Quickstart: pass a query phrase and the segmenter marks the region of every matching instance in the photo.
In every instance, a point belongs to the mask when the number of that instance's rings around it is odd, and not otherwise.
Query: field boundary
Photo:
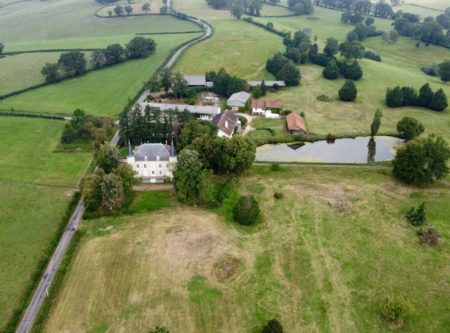
[[[9,110],[4,110],[0,109],[0,116],[8,116],[19,117],[40,118],[52,120],[60,120],[64,121],[69,119],[68,118],[62,115],[41,113],[31,111]]]

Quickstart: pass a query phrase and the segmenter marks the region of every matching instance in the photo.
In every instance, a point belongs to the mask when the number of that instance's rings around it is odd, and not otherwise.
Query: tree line
[[[450,60],[446,60],[438,64],[434,63],[430,65],[427,65],[422,67],[422,71],[428,75],[432,76],[436,76],[440,77],[441,80],[446,83],[450,81]]]
[[[153,39],[149,39],[141,37],[135,37],[127,44],[125,48],[118,44],[112,44],[103,49],[92,51],[91,62],[92,67],[96,69],[117,64],[129,59],[146,58],[156,49],[156,43]],[[87,61],[83,52],[74,50],[68,52],[62,53],[57,63],[46,63],[40,72],[45,76],[46,82],[51,83],[61,80],[67,77],[71,77],[80,75],[86,72],[87,68]]]
[[[393,23],[394,29],[401,35],[410,37],[424,42],[426,46],[433,44],[445,47],[450,48],[450,29],[445,33],[444,29],[449,29],[450,19],[450,8],[448,8],[445,13],[439,16],[439,18],[427,17],[421,22],[419,17],[417,14],[398,12]],[[415,45],[418,47],[421,45],[417,44]],[[446,26],[444,27],[441,23],[442,23]]]
[[[439,89],[434,93],[428,82],[420,88],[419,93],[412,87],[403,87],[397,86],[394,88],[388,88],[386,92],[386,105],[392,108],[407,106],[417,106],[427,108],[436,111],[442,111],[446,109],[448,105],[447,97],[443,90]]]
[[[71,120],[65,125],[61,139],[61,143],[65,144],[73,142],[77,140],[92,140],[95,144],[99,144],[105,142],[113,127],[113,122],[111,119],[102,117],[96,117],[86,114],[82,109],[78,109],[73,112]]]
[[[125,144],[129,141],[133,145],[139,145],[143,143],[153,143],[172,142],[173,136],[172,136],[175,120],[178,120],[178,116],[176,112],[161,112],[160,109],[147,107],[144,110],[138,105],[132,109],[123,111],[120,116],[120,128],[121,142]]]
[[[359,13],[364,15],[368,15],[383,18],[393,18],[395,14],[393,9],[391,5],[386,2],[382,1],[373,4],[370,0],[315,0],[314,4],[321,7],[333,9],[341,11]]]

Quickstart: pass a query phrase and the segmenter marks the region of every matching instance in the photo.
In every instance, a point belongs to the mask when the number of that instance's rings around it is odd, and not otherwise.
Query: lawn
[[[5,99],[0,101],[0,109],[11,109],[41,112],[71,114],[77,107],[92,115],[109,116],[117,116],[127,103],[129,98],[133,98],[142,85],[148,80],[156,69],[176,46],[198,35],[199,34],[181,34],[179,35],[158,35],[152,36],[158,45],[156,52],[146,59],[133,60],[101,70],[88,73],[80,77],[67,80]]]
[[[258,199],[264,217],[258,225],[248,228],[239,227],[227,219],[210,211],[182,206],[173,201],[172,207],[146,214],[103,219],[82,223],[87,232],[81,243],[46,326],[45,332],[114,331],[144,332],[157,325],[166,325],[171,332],[259,332],[266,321],[278,317],[287,332],[391,332],[379,314],[379,304],[389,295],[403,295],[409,298],[417,310],[406,322],[402,332],[446,332],[449,325],[448,285],[450,252],[448,223],[450,192],[448,187],[438,186],[422,190],[401,185],[393,181],[388,171],[359,168],[285,167],[274,173],[263,167],[254,167],[241,181],[241,193],[253,193]],[[423,201],[427,202],[428,222],[442,234],[445,242],[437,248],[423,248],[418,242],[415,229],[402,218],[406,209]],[[277,201],[272,196],[277,191],[284,193],[284,199]]]
[[[22,294],[42,255],[49,245],[49,241],[52,239],[76,185],[88,165],[90,154],[82,153],[53,153],[61,135],[64,123],[60,121],[9,117],[0,117],[0,139],[2,143],[2,153],[0,157],[0,278],[2,282],[0,286],[0,331],[7,321],[13,310],[18,304]]]
[[[245,79],[273,79],[272,75],[265,70],[265,62],[272,54],[283,49],[282,40],[277,36],[257,27],[232,18],[229,11],[212,9],[206,6],[206,2],[202,0],[193,0],[183,1],[175,0],[174,5],[177,10],[199,17],[209,22],[214,27],[214,34],[211,38],[188,49],[175,67],[175,69],[187,74],[203,74],[208,71],[217,70],[223,67],[231,73]]]

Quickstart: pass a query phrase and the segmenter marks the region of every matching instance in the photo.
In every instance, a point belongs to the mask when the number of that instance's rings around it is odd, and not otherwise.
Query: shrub
[[[382,61],[381,56],[373,51],[367,50],[366,52],[365,50],[363,57],[367,59],[373,60],[379,62],[381,62]]]
[[[166,327],[162,326],[157,326],[155,327],[148,332],[150,333],[170,333],[168,329]]]
[[[355,100],[357,96],[357,90],[355,85],[353,81],[351,80],[347,80],[339,91],[339,98],[343,101],[351,102]]]
[[[413,307],[407,299],[403,297],[388,297],[385,301],[381,306],[381,311],[383,316],[388,322],[397,324],[401,324],[403,321],[403,319],[413,312]]]
[[[341,64],[341,74],[347,79],[356,81],[360,79],[363,75],[363,72],[361,67],[357,61],[356,60],[351,64],[349,64],[345,63]]]
[[[235,221],[242,225],[250,225],[256,222],[259,215],[259,206],[257,200],[251,195],[247,196],[241,196],[236,204],[233,209],[233,217]]]
[[[320,95],[316,97],[317,100],[323,102],[330,102],[331,100],[331,98],[326,95]]]
[[[246,117],[240,116],[239,115],[239,120],[241,123],[241,127],[243,128],[247,125],[247,121],[248,122]]]
[[[280,192],[275,192],[274,194],[274,198],[278,200],[282,199],[284,198],[284,194]]]
[[[440,244],[441,240],[441,236],[438,231],[432,228],[427,228],[429,229],[419,231],[418,234],[420,240],[420,244],[424,246],[436,246]]]
[[[439,66],[435,63],[431,63],[433,64],[425,65],[420,69],[426,74],[432,76],[438,76],[439,74]]]
[[[425,203],[423,202],[417,209],[413,207],[405,214],[405,217],[412,225],[416,226],[420,226],[424,224],[426,220]]]
[[[397,130],[398,132],[404,139],[408,141],[413,139],[417,137],[422,133],[424,132],[424,126],[414,118],[410,117],[403,117],[397,124]]]
[[[280,171],[281,168],[279,163],[272,163],[271,168],[272,171]]]
[[[327,66],[326,67],[322,72],[323,76],[327,79],[332,80],[337,79],[339,76],[339,68],[335,60],[334,59],[330,61],[329,61]]]
[[[262,333],[283,333],[283,329],[282,326],[278,320],[274,319],[270,320],[269,320],[265,326],[262,331]]]
[[[329,133],[328,135],[327,133],[326,141],[329,143],[331,143],[335,141],[336,140],[336,136],[333,134]]]

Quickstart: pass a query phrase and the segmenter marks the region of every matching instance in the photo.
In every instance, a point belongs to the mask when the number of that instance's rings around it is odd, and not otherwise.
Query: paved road
[[[84,204],[81,198],[69,222],[51,259],[43,277],[40,282],[21,322],[16,332],[19,333],[26,333],[30,332],[37,314],[48,292],[48,290],[53,280],[57,270],[63,258],[67,248],[71,240],[77,226],[84,212]]]
[[[196,18],[188,18],[188,20],[201,25],[204,31],[204,33],[201,37],[190,42],[186,44],[176,51],[170,58],[165,65],[164,68],[172,68],[178,59],[186,49],[200,41],[205,39],[211,36],[213,32],[212,28],[209,24],[204,21],[200,20]],[[167,3],[167,7],[168,5],[170,11],[172,11],[172,1],[174,0],[168,0]]]

